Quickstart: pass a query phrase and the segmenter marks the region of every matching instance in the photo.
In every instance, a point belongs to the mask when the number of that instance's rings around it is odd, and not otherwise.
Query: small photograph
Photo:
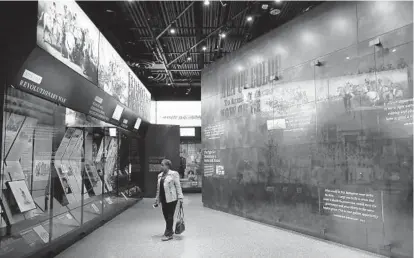
[[[63,190],[64,188],[64,193],[67,194],[72,194],[73,192],[68,182],[68,179],[66,177],[62,177],[61,179]]]
[[[37,44],[61,62],[68,66],[75,71],[92,82],[97,83],[98,51],[99,35],[99,31],[82,10],[75,1],[47,1],[43,0],[39,1],[37,31]]]
[[[21,181],[12,181],[8,183],[15,199],[20,211],[25,212],[31,210],[36,209],[36,206],[27,186],[25,181],[23,180],[19,180]]]
[[[35,161],[33,177],[33,181],[37,182],[38,181],[45,181],[49,179],[50,171],[51,171],[50,164],[50,160],[43,161],[41,160],[37,160]]]

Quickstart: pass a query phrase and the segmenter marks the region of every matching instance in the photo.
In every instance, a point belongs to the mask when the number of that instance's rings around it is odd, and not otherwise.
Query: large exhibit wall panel
[[[145,197],[150,198],[155,197],[156,193],[158,175],[161,171],[161,163],[163,159],[169,159],[172,163],[172,170],[178,171],[180,163],[180,128],[176,125],[149,125],[148,131],[145,137],[145,145],[144,174],[145,180],[144,178],[145,185],[144,187]]]
[[[203,186],[203,203],[207,206],[271,224],[285,227],[374,252],[395,256],[412,257],[413,251],[413,183],[413,2],[328,2],[256,40],[205,69],[202,75],[202,100]]]

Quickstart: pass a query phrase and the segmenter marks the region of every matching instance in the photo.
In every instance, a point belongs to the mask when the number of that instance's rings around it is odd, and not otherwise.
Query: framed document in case
[[[27,186],[25,181],[24,180],[20,180],[18,181],[12,181],[8,182],[8,184],[19,208],[20,212],[25,212],[31,210],[36,209],[36,206]]]

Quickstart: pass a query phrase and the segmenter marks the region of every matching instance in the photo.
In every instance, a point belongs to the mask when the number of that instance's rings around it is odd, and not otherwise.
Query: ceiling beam
[[[203,52],[199,51],[201,52],[191,52],[188,54],[195,54],[193,55],[204,54],[213,54],[216,52],[214,51],[207,51]],[[169,55],[179,55],[183,53],[184,52],[164,52],[164,54]],[[151,52],[142,52],[138,54],[138,56],[141,55],[153,55],[153,53]],[[231,53],[228,51],[223,51],[220,53]]]
[[[199,72],[202,70],[200,69],[169,69],[169,71],[174,72]]]
[[[230,3],[225,6],[222,7],[225,8],[224,16],[222,24],[224,27],[227,22],[229,17],[230,11],[230,5],[233,3],[229,2]],[[218,50],[214,56],[214,60],[218,60],[216,59],[220,58],[222,45],[223,45],[223,40],[220,36],[218,39],[217,46],[217,48]],[[226,34],[228,33],[227,31]]]
[[[199,41],[182,54],[169,63],[168,62],[167,67],[174,63],[187,53],[189,52],[195,48],[206,40],[213,35],[219,32],[225,25],[223,25],[217,28],[212,32],[201,40]],[[249,6],[245,8],[241,11],[232,17],[229,21],[229,22],[232,21],[241,15],[245,12],[250,8],[250,5],[247,5]]]
[[[202,39],[202,34],[203,18],[203,14],[204,14],[203,10],[204,10],[202,1],[198,1],[195,7],[195,15],[196,35],[196,40],[199,41]],[[198,69],[202,70],[204,67],[205,57],[203,52],[200,52],[200,54],[198,58]]]
[[[145,19],[141,19],[144,21],[145,25],[150,32],[151,37],[152,37],[156,47],[155,47],[158,54],[161,58],[163,63],[164,63],[164,69],[167,74],[169,78],[171,83],[173,83],[174,79],[171,72],[168,70],[167,65],[168,61],[166,57],[163,52],[162,45],[159,40],[156,39],[154,34],[148,22],[148,18],[146,16],[146,12],[141,4],[141,2],[137,2],[136,1],[132,2],[126,2],[126,7],[132,17],[133,20],[135,24],[139,24],[137,18],[139,14],[141,17],[145,17]],[[156,59],[158,59],[157,56]]]
[[[156,40],[157,40],[178,20],[182,15],[186,13],[188,9],[189,9],[193,6],[195,2],[192,2],[171,22],[170,23],[160,34],[156,36]]]
[[[167,40],[176,39],[181,39],[194,38],[198,38],[198,36],[196,35],[191,35],[185,34],[187,35],[175,35],[163,36],[162,39],[169,39]],[[231,35],[231,34],[226,36],[226,40],[243,40],[245,36],[241,35]],[[141,37],[137,40],[135,41],[140,42],[146,42],[154,40],[150,37]],[[209,35],[200,35],[200,41],[202,37],[206,37]]]
[[[191,26],[190,27],[186,26],[179,26],[181,27],[177,27],[177,29],[197,29],[197,27]],[[145,27],[132,27],[127,29],[131,30],[143,30],[148,29]],[[248,29],[248,27],[240,27],[228,26],[229,29]],[[203,27],[204,30],[208,30],[209,29],[214,30],[218,27]],[[153,29],[160,30],[165,28],[157,27],[153,27]]]

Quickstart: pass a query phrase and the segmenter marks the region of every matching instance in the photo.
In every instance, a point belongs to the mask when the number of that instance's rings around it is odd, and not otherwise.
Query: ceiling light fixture
[[[263,10],[267,10],[269,6],[268,4],[264,4],[261,6]]]
[[[227,35],[223,32],[224,33],[220,33],[219,35],[221,38],[225,38],[226,36]]]
[[[205,47],[204,45],[202,48],[203,51],[206,51],[207,49],[206,45]]]
[[[175,28],[171,28],[170,31],[171,34],[175,34],[176,32]]]
[[[209,0],[205,0],[204,3],[205,6],[207,6],[211,3],[210,2]]]
[[[275,0],[276,3],[280,3],[282,1],[280,0]]]
[[[153,79],[154,78],[151,74],[150,76],[149,74],[148,79]]]
[[[396,52],[396,49],[393,49],[392,52]]]
[[[107,9],[106,12],[109,13],[114,13],[114,11],[110,9]]]
[[[252,16],[248,16],[247,19],[248,22],[251,22],[253,20]]]
[[[188,55],[187,60],[190,61],[191,59],[190,55],[189,57]]]
[[[349,56],[345,58],[348,60],[351,58]]]
[[[279,15],[281,12],[281,10],[276,8],[272,9],[271,8],[270,14],[274,16],[277,15]]]

